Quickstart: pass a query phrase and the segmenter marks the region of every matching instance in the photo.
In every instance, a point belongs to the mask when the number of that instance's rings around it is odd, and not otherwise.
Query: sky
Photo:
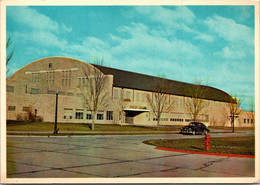
[[[6,6],[6,28],[7,38],[11,36],[12,44],[7,52],[14,48],[14,55],[9,66],[11,74],[27,64],[45,57],[58,56],[69,57],[92,63],[96,57],[104,58],[104,65],[110,67],[150,75],[155,76],[159,74],[165,74],[166,78],[183,82],[192,83],[194,78],[198,78],[211,86],[239,96],[244,93],[243,109],[247,109],[248,98],[254,98],[255,81],[254,10],[254,6]]]

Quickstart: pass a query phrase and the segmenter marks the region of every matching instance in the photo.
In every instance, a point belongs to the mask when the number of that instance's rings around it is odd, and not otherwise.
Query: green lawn
[[[210,126],[207,128],[212,129],[217,129],[228,130],[232,131],[232,128],[230,127],[216,126]],[[251,130],[255,130],[255,128],[253,127],[235,127],[234,130],[236,131]]]
[[[209,152],[208,150],[207,152],[214,153],[235,154],[246,155],[255,155],[255,139],[252,135],[248,137],[235,137],[215,138],[211,138],[211,144]],[[195,151],[202,152],[206,152],[205,148],[204,144],[203,142],[204,138],[196,138],[192,139],[176,139],[172,140],[172,139],[168,140],[164,139],[165,140],[152,140],[144,141],[145,144],[153,145],[155,146],[168,148],[172,148],[182,150]]]
[[[54,129],[54,123],[36,122],[32,122],[25,121],[21,122],[17,122],[9,123],[7,125],[7,131],[53,131]],[[157,131],[157,127],[151,127],[131,126],[126,125],[122,126],[118,125],[99,124],[95,124],[95,131]],[[91,128],[89,124],[69,123],[58,123],[57,126],[59,129],[59,131],[78,131],[76,132],[85,131],[92,131]],[[158,130],[160,131],[178,131],[181,129],[177,128],[169,128],[163,127]]]

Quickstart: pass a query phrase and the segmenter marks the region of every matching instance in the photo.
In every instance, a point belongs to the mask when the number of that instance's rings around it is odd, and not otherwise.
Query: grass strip
[[[160,147],[177,149],[181,150],[192,151],[202,152],[217,153],[229,154],[248,155],[255,155],[255,140],[254,136],[249,136],[245,137],[230,137],[216,138],[212,138],[211,137],[210,150],[206,151],[205,148],[204,142],[204,138],[184,139],[169,139],[149,140],[143,142],[143,143]]]
[[[42,122],[34,122],[25,121],[21,122],[17,122],[9,123],[7,125],[7,131],[28,131],[26,132],[35,131],[40,131],[44,132],[49,131],[53,131],[54,129],[54,123]],[[126,125],[120,126],[121,125],[103,124],[95,124],[95,131],[158,131],[157,127],[153,127],[135,126]],[[86,132],[89,131],[93,131],[91,130],[91,126],[90,124],[80,123],[58,123],[57,126],[58,124],[59,131],[78,131],[78,132],[82,131]],[[180,131],[180,129],[178,128],[161,127],[160,126],[159,131]]]

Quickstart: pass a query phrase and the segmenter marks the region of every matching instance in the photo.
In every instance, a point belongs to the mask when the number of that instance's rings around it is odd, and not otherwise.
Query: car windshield
[[[200,123],[194,122],[192,122],[188,125],[191,126],[202,126],[202,124]]]

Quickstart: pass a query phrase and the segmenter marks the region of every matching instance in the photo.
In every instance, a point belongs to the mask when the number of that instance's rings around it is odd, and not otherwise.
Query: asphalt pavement
[[[141,143],[145,140],[153,139],[196,138],[205,137],[203,136],[190,136],[178,134],[163,134],[161,135],[112,135],[106,136],[102,135],[90,136],[74,136],[68,137],[54,136],[50,137],[42,136],[7,136],[7,178],[106,178],[110,177],[115,178],[144,177],[255,177],[255,158],[241,158],[192,154],[159,150],[152,146]],[[252,135],[252,132],[242,132],[240,133],[212,133],[210,137],[227,137],[248,135]]]

